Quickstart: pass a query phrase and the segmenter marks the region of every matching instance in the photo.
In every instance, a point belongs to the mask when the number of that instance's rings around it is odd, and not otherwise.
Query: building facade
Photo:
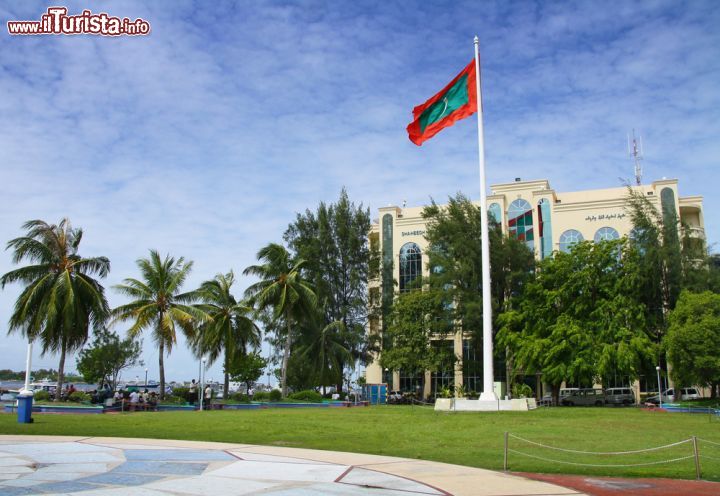
[[[626,187],[568,192],[556,192],[547,180],[522,181],[518,178],[514,182],[492,185],[488,201],[488,211],[502,227],[503,232],[524,241],[538,260],[551,256],[554,251],[568,251],[573,244],[584,240],[599,241],[615,239],[631,234],[632,224],[626,208],[628,192]],[[370,291],[378,292],[383,299],[392,299],[396,291],[405,291],[416,277],[428,274],[428,244],[425,238],[426,224],[421,215],[424,207],[401,208],[396,206],[379,208],[379,216],[373,224],[370,235],[372,242],[379,247],[384,265],[393,269],[371,284]],[[431,395],[447,384],[464,385],[467,391],[478,391],[482,390],[482,357],[470,344],[470,337],[457,332],[453,338],[432,344],[452,348],[457,359],[455,366],[436,372],[426,372],[424,396]],[[673,209],[690,236],[705,240],[702,196],[680,196],[677,179],[663,179],[647,185],[633,186],[634,190],[641,192],[658,209]],[[366,379],[368,383],[387,383],[392,390],[414,391],[420,382],[418,377],[405,377],[401,371],[382,370],[377,359],[366,367]],[[367,332],[381,333],[381,321],[372,319]],[[494,379],[504,381],[504,369],[496,367]],[[500,385],[495,391],[499,396],[505,395]]]

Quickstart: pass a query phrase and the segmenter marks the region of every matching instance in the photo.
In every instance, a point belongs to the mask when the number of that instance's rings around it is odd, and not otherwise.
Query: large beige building
[[[551,256],[555,250],[568,250],[573,243],[584,240],[598,241],[618,238],[630,234],[632,227],[626,204],[628,192],[626,187],[568,192],[556,192],[547,180],[522,181],[518,178],[514,182],[492,185],[488,201],[488,212],[501,224],[503,231],[525,241],[539,260]],[[391,281],[375,281],[374,290],[386,293],[382,296],[390,299],[395,292],[404,290],[415,277],[428,274],[428,244],[424,236],[427,227],[421,214],[424,207],[406,207],[389,206],[379,209],[379,217],[373,225],[370,236],[379,247],[384,260],[393,269]],[[435,392],[445,385],[465,385],[467,390],[482,390],[482,357],[471,345],[469,337],[457,332],[454,339],[436,343],[436,345],[451,347],[458,359],[453,369],[425,373],[425,396]],[[704,239],[704,226],[702,196],[680,196],[677,179],[664,179],[632,188],[641,191],[658,209],[673,209],[691,236]],[[387,383],[391,390],[414,391],[420,382],[418,377],[407,377],[400,371],[383,371],[377,360],[367,366],[366,379],[368,383]],[[495,380],[501,382],[505,380],[503,367],[495,366]],[[371,321],[369,332],[380,332],[380,321]]]

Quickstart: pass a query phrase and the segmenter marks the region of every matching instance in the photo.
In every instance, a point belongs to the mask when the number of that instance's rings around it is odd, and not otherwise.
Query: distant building
[[[616,239],[630,234],[632,227],[631,220],[625,209],[628,192],[626,187],[568,192],[558,192],[551,188],[548,180],[523,181],[518,178],[514,182],[492,185],[488,201],[488,211],[502,227],[503,231],[525,242],[539,260],[551,256],[554,251],[567,251],[573,244],[583,240],[598,241]],[[395,291],[404,291],[417,276],[428,274],[428,243],[425,238],[426,226],[421,214],[424,207],[401,208],[396,206],[379,208],[379,217],[372,226],[370,236],[380,249],[384,262],[392,262],[392,273],[383,274],[383,280],[372,283],[370,291],[381,292],[380,298],[392,298]],[[447,384],[464,385],[468,391],[482,391],[482,355],[472,348],[468,335],[458,332],[450,339],[439,341],[435,345],[451,347],[458,358],[454,368],[425,373],[425,396],[433,394]],[[634,190],[642,192],[658,209],[673,209],[690,236],[705,241],[702,196],[680,197],[677,179],[663,179],[647,185],[631,186]],[[377,360],[367,366],[366,379],[369,384],[386,382],[391,390],[416,391],[421,378],[409,376],[400,371],[383,371]],[[502,383],[505,379],[504,366],[495,366],[495,380]],[[370,322],[369,333],[380,333],[381,323],[376,320]],[[398,282],[398,287],[393,286],[393,280]]]

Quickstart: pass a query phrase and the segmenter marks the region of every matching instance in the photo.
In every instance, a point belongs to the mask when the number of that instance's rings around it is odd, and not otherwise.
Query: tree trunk
[[[509,347],[505,347],[506,361],[506,388],[508,396],[512,399],[512,386],[514,381],[513,358]]]
[[[716,382],[711,382],[711,394],[710,398],[713,399],[717,398],[717,393],[718,383]]]
[[[287,335],[283,355],[281,370],[281,383],[282,398],[286,398],[288,396],[287,377],[287,371],[291,347],[291,342],[292,340],[290,324],[289,315],[286,315],[286,319]]]
[[[165,396],[165,385],[164,362],[164,342],[160,341],[159,350],[159,366],[160,384],[159,399],[163,400]]]
[[[552,384],[551,387],[553,404],[556,406],[560,406],[559,400],[560,390],[560,384]]]
[[[66,343],[64,337],[61,342],[61,352],[58,373],[57,387],[56,390],[55,401],[61,401],[62,388],[64,380],[64,369],[66,354]]]
[[[227,344],[225,348],[224,373],[224,384],[223,399],[226,400],[228,399],[229,391],[229,376],[228,372],[229,364],[229,352]]]

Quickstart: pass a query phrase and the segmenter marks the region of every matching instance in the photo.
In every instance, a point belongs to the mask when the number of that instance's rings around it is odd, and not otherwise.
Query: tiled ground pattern
[[[444,495],[448,493],[410,479],[353,466],[241,451],[204,450],[121,444],[102,445],[79,442],[44,442],[15,444],[2,442],[0,446],[0,495],[65,494],[80,493],[84,496],[103,496],[132,494],[152,496],[217,494],[230,495],[242,495],[260,492],[276,496],[285,495],[362,495],[371,494],[381,496]]]

